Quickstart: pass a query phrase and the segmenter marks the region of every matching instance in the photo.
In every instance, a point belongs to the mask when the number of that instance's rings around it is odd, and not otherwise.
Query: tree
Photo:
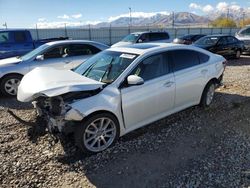
[[[212,26],[214,27],[229,28],[237,27],[237,25],[235,21],[231,19],[227,18],[218,18],[212,22],[211,23]]]
[[[248,19],[243,20],[245,21],[241,20],[239,23],[240,28],[241,27],[245,27],[246,25],[250,25],[250,18]]]

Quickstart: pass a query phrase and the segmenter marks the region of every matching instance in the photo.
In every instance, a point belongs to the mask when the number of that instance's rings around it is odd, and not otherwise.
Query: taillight
[[[222,63],[224,67],[224,70],[228,62],[227,60],[223,61]]]

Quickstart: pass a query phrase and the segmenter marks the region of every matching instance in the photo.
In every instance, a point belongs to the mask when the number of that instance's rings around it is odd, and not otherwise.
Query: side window
[[[142,34],[139,39],[140,40],[143,42],[149,42],[149,35],[147,34]]]
[[[233,44],[231,43],[236,43],[237,41],[238,40],[233,37],[227,37],[227,39],[228,43]]]
[[[164,54],[157,54],[159,55],[154,55],[150,57],[147,58],[140,63],[139,64],[133,71],[133,72],[130,74],[139,76],[141,77],[146,81],[159,77],[165,75],[169,73],[169,69],[167,61],[167,56]]]
[[[68,55],[69,47],[67,46],[57,46],[55,47],[50,49],[46,52],[42,55],[44,55],[44,59],[58,58],[65,57]]]
[[[197,53],[199,57],[200,63],[204,63],[208,62],[210,57],[207,55],[203,53],[199,52],[197,52]]]
[[[86,44],[74,44],[70,45],[70,47],[68,53],[69,56],[74,56],[89,55],[95,54],[101,51],[100,50],[100,49],[97,48],[93,46]]]
[[[169,37],[167,33],[150,33],[149,36],[150,41],[165,40],[169,39]]]
[[[9,39],[9,32],[0,32],[0,43],[5,43],[10,42]]]
[[[227,44],[227,40],[226,37],[222,37],[218,42],[219,45],[226,45]]]
[[[174,64],[174,71],[177,71],[192,67],[198,65],[199,65],[199,57],[196,51],[188,50],[175,50],[177,51],[172,51],[171,53]]]
[[[25,32],[20,32],[22,31],[18,32],[14,32],[14,38],[15,42],[21,43],[26,42],[26,37]]]

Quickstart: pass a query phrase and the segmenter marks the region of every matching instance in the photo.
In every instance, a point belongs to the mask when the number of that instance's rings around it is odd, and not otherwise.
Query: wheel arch
[[[6,74],[0,78],[0,83],[1,83],[3,79],[9,76],[11,76],[15,75],[23,77],[25,75],[18,73],[8,73]]]

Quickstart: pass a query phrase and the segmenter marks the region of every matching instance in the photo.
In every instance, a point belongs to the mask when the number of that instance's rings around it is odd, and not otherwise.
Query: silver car
[[[226,61],[223,57],[193,46],[170,44],[137,44],[125,47],[110,48],[96,55],[89,59],[75,70],[75,72],[50,68],[37,68],[24,76],[18,89],[17,100],[25,102],[32,101],[39,115],[43,122],[47,122],[47,128],[52,134],[59,135],[56,133],[74,133],[76,144],[85,152],[90,152],[94,153],[102,151],[110,146],[121,136],[134,130],[167,116],[194,105],[200,105],[206,107],[212,103],[216,87],[221,82],[225,66]]]
[[[33,69],[37,67],[54,67],[60,69],[72,69],[76,67],[90,57],[99,52],[103,50],[108,48],[108,46],[97,42],[82,40],[66,40],[64,41],[60,41],[50,42],[43,45],[25,55],[20,57],[16,57],[0,60],[0,90],[2,94],[9,96],[15,96],[17,93],[17,88],[23,76],[27,73]]]

